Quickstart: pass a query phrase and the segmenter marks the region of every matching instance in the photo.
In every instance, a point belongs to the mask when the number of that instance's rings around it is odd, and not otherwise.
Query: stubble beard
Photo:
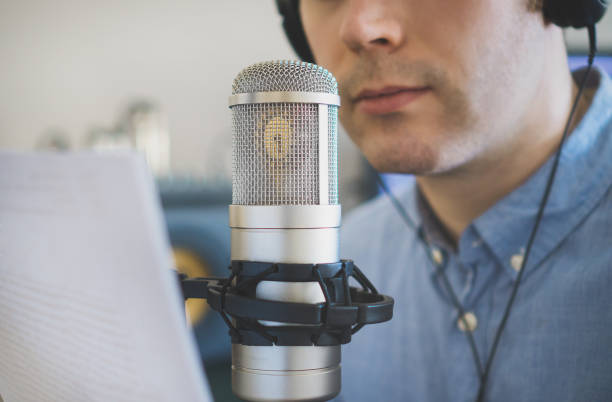
[[[455,168],[463,163],[473,153],[464,146],[474,145],[474,140],[469,138],[469,129],[474,126],[475,117],[471,110],[467,95],[453,84],[445,71],[425,62],[398,63],[387,57],[374,58],[361,58],[341,81],[340,92],[344,98],[350,99],[340,110],[340,118],[350,136],[376,170],[384,172],[407,173],[419,175],[440,173]],[[391,82],[396,83],[431,87],[431,91],[428,105],[435,105],[435,110],[427,109],[420,113],[401,111],[379,116],[364,115],[355,110],[355,106],[350,100],[360,90],[370,83]],[[417,103],[425,100],[417,98]]]

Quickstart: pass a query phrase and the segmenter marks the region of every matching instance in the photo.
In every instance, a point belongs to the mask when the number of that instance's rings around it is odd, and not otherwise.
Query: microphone
[[[189,278],[183,274],[177,275],[185,301],[192,298],[206,299],[210,307],[219,313],[228,327],[232,345],[232,390],[242,399],[253,401],[325,401],[337,395],[341,387],[341,345],[350,342],[353,335],[366,325],[388,321],[392,318],[394,301],[391,297],[379,294],[374,286],[351,260],[340,260],[338,248],[341,213],[338,197],[337,109],[340,103],[335,79],[327,70],[313,64],[289,61],[276,61],[256,64],[246,68],[236,77],[229,102],[233,118],[233,201],[229,208],[231,235],[231,275],[227,278]],[[362,288],[349,286],[350,277],[358,282]]]
[[[237,262],[265,262],[300,269],[310,275],[312,266],[319,264],[341,264],[339,256],[339,230],[341,218],[341,207],[338,202],[338,172],[337,119],[340,102],[336,79],[326,69],[310,63],[287,61],[256,63],[242,70],[234,80],[230,99],[233,127],[233,151],[232,204],[229,208],[230,216],[232,266]],[[341,343],[325,346],[315,346],[310,338],[303,342],[290,339],[280,343],[277,336],[273,345],[257,345],[257,340],[232,344],[232,389],[239,398],[256,401],[315,401],[332,399],[341,390]],[[255,299],[293,303],[319,304],[327,302],[321,283],[313,277],[310,281],[260,280],[255,287]],[[256,326],[268,331],[281,330],[296,334],[299,324],[257,319]],[[253,327],[235,323],[237,329],[243,333]],[[292,346],[277,346],[289,342]]]

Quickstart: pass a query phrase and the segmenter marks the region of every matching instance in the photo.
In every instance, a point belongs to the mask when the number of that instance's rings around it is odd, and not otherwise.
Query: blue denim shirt
[[[395,298],[394,318],[390,322],[364,327],[343,350],[343,387],[339,401],[475,401],[479,386],[479,378],[467,339],[458,322],[458,315],[428,254],[442,250],[440,261],[455,292],[466,310],[472,314],[470,322],[480,359],[486,361],[516,277],[552,163],[552,157],[528,180],[471,223],[461,236],[457,248],[447,248],[435,229],[436,225],[423,206],[414,183],[396,194],[413,220],[424,229],[430,241],[428,246],[417,240],[417,234],[405,225],[386,197],[379,197],[354,211],[344,222],[341,238],[342,257],[355,260],[381,292]],[[597,89],[589,109],[568,139],[563,151],[553,189],[531,252],[515,302],[491,369],[486,395],[486,401],[612,401],[612,82],[602,71],[592,70],[588,85]]]

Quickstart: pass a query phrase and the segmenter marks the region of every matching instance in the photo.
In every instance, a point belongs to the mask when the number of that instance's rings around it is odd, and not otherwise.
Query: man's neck
[[[534,101],[534,110],[520,130],[511,136],[512,142],[499,149],[454,170],[440,174],[419,176],[417,180],[420,189],[441,222],[456,242],[465,228],[476,218],[481,215],[498,201],[525,182],[557,149],[576,94],[577,88],[568,70],[558,72],[542,85],[545,92],[540,92],[543,96]],[[588,101],[583,99],[573,120],[573,126],[578,122],[588,107]]]

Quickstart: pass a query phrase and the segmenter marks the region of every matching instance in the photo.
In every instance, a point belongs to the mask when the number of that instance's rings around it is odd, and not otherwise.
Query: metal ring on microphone
[[[232,228],[261,228],[294,229],[301,228],[305,229],[310,228],[336,228],[341,226],[341,207],[339,204],[335,205],[232,205],[229,206],[229,226]]]
[[[340,106],[340,96],[328,93],[312,92],[284,91],[271,91],[269,92],[241,93],[233,95],[229,97],[229,107],[244,104],[269,103],[303,103],[324,104],[336,106]]]

